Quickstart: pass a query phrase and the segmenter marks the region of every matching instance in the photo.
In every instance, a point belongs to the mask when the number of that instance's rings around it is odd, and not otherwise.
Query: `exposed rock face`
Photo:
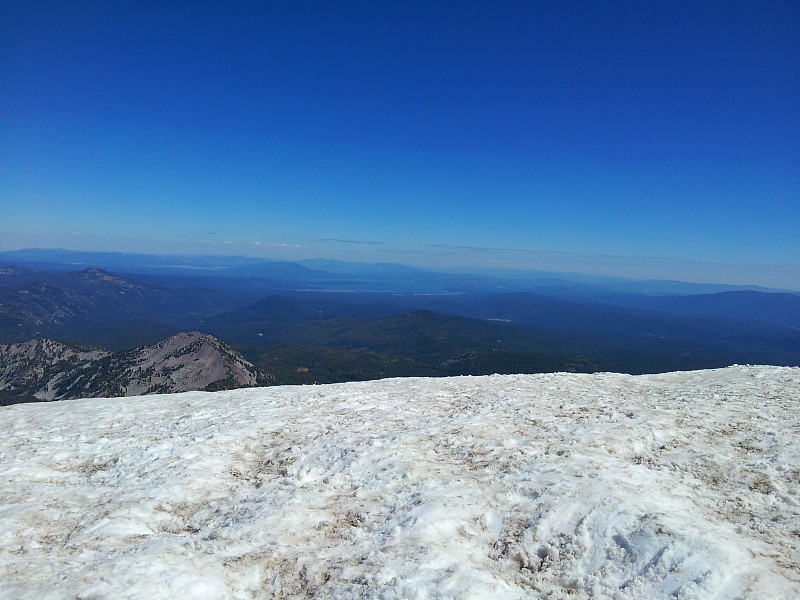
[[[123,395],[135,395],[215,389],[231,389],[243,387],[253,387],[267,382],[267,378],[237,352],[212,336],[193,332],[177,334],[158,344],[124,353],[124,377],[127,382]]]
[[[132,396],[156,393],[168,393],[188,391],[230,389],[268,384],[271,378],[246,360],[238,353],[212,336],[193,332],[178,334],[155,345],[117,353],[84,346],[43,339],[8,345],[0,345],[0,389],[10,402],[21,399],[54,400],[88,397]]]
[[[111,361],[112,353],[104,350],[73,344],[69,344],[47,339],[39,339],[8,345],[0,345],[0,389],[10,396],[34,397],[40,400],[49,400],[82,397],[90,390],[99,383],[98,379]]]

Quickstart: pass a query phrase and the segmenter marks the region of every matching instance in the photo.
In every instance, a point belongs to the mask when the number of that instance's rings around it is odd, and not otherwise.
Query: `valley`
[[[69,363],[59,363],[40,351],[45,368],[73,373],[84,352],[101,353],[91,363],[113,362],[124,372],[122,355],[156,345],[184,332],[202,332],[229,348],[261,375],[253,375],[262,384],[312,384],[413,376],[441,376],[555,372],[587,372],[610,371],[636,374],[723,367],[733,364],[800,365],[800,295],[784,291],[700,286],[671,282],[580,281],[563,274],[530,274],[528,279],[468,274],[438,273],[397,265],[366,265],[311,260],[309,265],[216,257],[167,257],[66,253],[59,260],[52,250],[40,254],[0,253],[0,345],[20,344],[42,339],[65,345],[59,352],[70,355]],[[83,395],[158,392],[159,385],[134,385],[113,375],[100,387],[76,385]],[[71,397],[63,392],[39,393],[40,399]],[[198,379],[192,389],[204,389],[212,382]],[[72,374],[61,379],[91,380]]]

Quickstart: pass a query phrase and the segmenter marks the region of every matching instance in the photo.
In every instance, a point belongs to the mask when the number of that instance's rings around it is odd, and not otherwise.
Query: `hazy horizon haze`
[[[42,247],[175,254],[239,254],[278,259],[331,258],[369,262],[396,262],[434,268],[478,267],[570,271],[629,277],[762,285],[798,289],[800,269],[800,4],[789,2],[450,3],[274,2],[261,4],[127,3],[11,2],[0,7],[0,207],[5,215],[0,231],[0,249]]]

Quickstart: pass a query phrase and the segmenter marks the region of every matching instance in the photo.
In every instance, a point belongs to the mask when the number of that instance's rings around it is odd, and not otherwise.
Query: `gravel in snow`
[[[465,598],[772,599],[800,597],[800,368],[734,366],[727,369],[645,376],[558,374],[389,380],[321,386],[283,387],[19,405],[0,408],[0,599],[110,598]]]

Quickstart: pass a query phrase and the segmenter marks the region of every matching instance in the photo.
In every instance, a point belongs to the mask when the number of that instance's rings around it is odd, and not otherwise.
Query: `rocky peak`
[[[272,378],[258,369],[234,350],[216,338],[199,332],[180,333],[154,345],[116,353],[94,348],[65,344],[54,340],[40,339],[9,345],[0,345],[0,395],[15,401],[22,399],[57,400],[70,398],[128,396],[201,390],[214,390],[267,385]]]
[[[129,382],[126,391],[127,396],[158,392],[251,387],[265,383],[265,377],[253,364],[246,360],[237,352],[213,336],[196,332],[182,332],[155,345],[138,349],[132,353],[127,370]]]

